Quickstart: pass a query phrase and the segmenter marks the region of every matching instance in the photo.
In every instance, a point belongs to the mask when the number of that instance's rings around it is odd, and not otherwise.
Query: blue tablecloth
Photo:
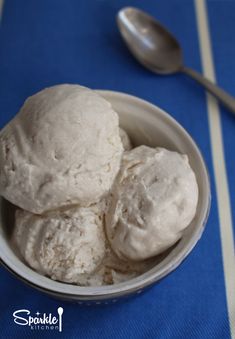
[[[234,147],[235,143],[235,117],[229,114],[227,110],[221,107],[219,124],[223,138],[223,155],[226,161],[225,173],[223,173],[223,163],[218,163],[216,155],[217,148],[212,152],[212,142],[210,130],[213,126],[208,118],[207,98],[203,89],[191,80],[182,75],[176,75],[167,77],[157,76],[147,71],[134,61],[124,45],[118,32],[114,16],[121,7],[130,5],[141,8],[149,12],[168,27],[180,41],[183,47],[185,63],[202,73],[202,51],[199,47],[198,13],[195,4],[201,2],[206,5],[211,38],[212,52],[218,84],[235,96],[235,0],[195,0],[150,0],[146,1],[134,0],[37,0],[5,0],[2,13],[0,32],[0,127],[4,126],[16,113],[26,97],[45,87],[60,83],[78,83],[96,89],[110,89],[129,93],[149,101],[163,108],[181,123],[197,142],[205,158],[211,176],[212,194],[212,208],[204,235],[191,254],[176,271],[142,295],[125,302],[99,307],[86,307],[55,300],[24,285],[3,268],[0,269],[0,338],[110,338],[215,338],[222,339],[234,337],[235,302],[231,298],[231,282],[234,282],[234,259],[222,240],[228,226],[221,213],[225,207],[235,217],[235,167]],[[18,309],[28,309],[34,312],[55,312],[58,306],[64,306],[63,332],[53,331],[32,331],[26,326],[19,326],[13,322],[12,313]],[[223,201],[219,202],[223,174],[229,185],[230,206],[223,206]]]

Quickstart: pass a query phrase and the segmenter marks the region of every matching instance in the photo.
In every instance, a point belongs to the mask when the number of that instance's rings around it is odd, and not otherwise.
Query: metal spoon
[[[152,17],[144,12],[138,9],[130,7],[126,7],[119,11],[117,17],[117,21],[120,32],[129,49],[140,63],[153,72],[163,74],[170,74],[178,72],[182,72],[190,76],[202,85],[212,94],[218,99],[230,110],[235,114],[235,99],[223,90],[197,72],[183,65],[182,51],[178,42],[163,26]]]

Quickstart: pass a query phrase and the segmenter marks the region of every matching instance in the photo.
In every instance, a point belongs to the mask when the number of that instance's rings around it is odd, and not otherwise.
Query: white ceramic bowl
[[[83,287],[57,282],[50,279],[39,274],[27,266],[17,255],[11,245],[9,238],[9,229],[13,226],[6,223],[6,218],[3,216],[12,213],[5,210],[7,205],[1,199],[0,242],[0,258],[2,263],[6,267],[19,278],[34,287],[47,293],[64,299],[76,301],[80,303],[86,302],[87,303],[115,302],[118,298],[136,293],[140,293],[144,288],[156,282],[174,270],[185,258],[193,248],[201,236],[208,216],[210,205],[210,188],[207,170],[201,154],[195,143],[186,131],[170,116],[158,107],[151,104],[136,97],[117,92],[105,91],[97,91],[111,103],[114,109],[118,112],[120,119],[120,125],[126,130],[135,146],[143,144],[151,146],[160,146],[183,153],[187,154],[191,165],[196,175],[199,188],[199,201],[195,218],[190,225],[185,231],[182,238],[172,250],[159,262],[150,270],[136,278],[130,280],[126,282],[109,286],[93,287]]]

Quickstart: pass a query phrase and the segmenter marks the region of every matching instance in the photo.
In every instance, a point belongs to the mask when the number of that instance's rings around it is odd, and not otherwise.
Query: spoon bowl
[[[181,49],[177,40],[159,23],[149,15],[137,9],[130,7],[128,7],[121,10],[118,14],[117,21],[119,29],[128,47],[142,65],[154,72],[162,74],[169,74],[177,72],[182,68],[183,62]]]

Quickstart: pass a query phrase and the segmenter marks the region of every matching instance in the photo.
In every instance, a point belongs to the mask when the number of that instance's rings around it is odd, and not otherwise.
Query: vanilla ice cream
[[[0,195],[22,209],[17,209],[15,217],[15,227],[12,240],[22,258],[28,265],[39,273],[58,281],[85,286],[96,286],[119,283],[135,277],[151,268],[166,255],[164,251],[176,243],[180,238],[184,229],[190,224],[196,212],[198,197],[198,187],[194,173],[189,164],[187,156],[161,148],[142,146],[133,149],[129,136],[119,125],[118,116],[109,103],[96,92],[77,85],[58,85],[44,90],[27,99],[17,116],[0,132]]]
[[[0,132],[0,194],[14,204],[33,213],[40,214],[46,211],[74,204],[86,206],[96,202],[109,191],[118,172],[123,149],[119,134],[118,116],[107,101],[94,91],[77,85],[59,85],[43,90],[27,99],[17,116]]]
[[[127,151],[131,150],[133,147],[129,136],[126,131],[122,128],[119,128],[119,132],[120,136],[123,146],[124,150]]]
[[[147,261],[139,263],[131,263],[126,261],[122,261],[111,249],[105,237],[104,230],[104,213],[106,206],[105,199],[98,204],[95,204],[89,207],[75,207],[64,210],[50,212],[44,215],[35,215],[27,211],[17,209],[15,219],[15,227],[12,241],[28,265],[34,269],[39,273],[61,282],[74,283],[81,286],[99,286],[117,283],[125,281],[135,277],[153,266],[153,261]]]
[[[52,212],[45,215],[35,215],[29,212],[21,210],[17,210],[16,215],[16,223],[13,238],[22,256],[29,265],[41,274],[51,277],[52,279],[70,283],[74,283],[87,285],[89,276],[98,268],[102,261],[106,250],[103,222],[103,215],[98,204],[87,207],[76,207],[62,211]]]
[[[187,156],[161,148],[152,148],[145,146],[141,146],[124,153],[121,168],[119,174],[116,179],[112,192],[110,208],[106,216],[106,230],[112,248],[119,257],[132,260],[140,260],[148,258],[161,253],[172,245],[182,236],[182,232],[191,222],[196,212],[198,197],[198,188],[196,179],[194,173],[189,164]]]
[[[99,271],[93,274],[93,279],[101,274],[103,279],[102,280],[103,285],[120,283],[134,278],[150,269],[155,265],[158,260],[155,258],[151,258],[143,261],[139,261],[133,262],[134,261],[123,260],[116,255],[112,250],[107,241],[106,253],[100,267]]]

